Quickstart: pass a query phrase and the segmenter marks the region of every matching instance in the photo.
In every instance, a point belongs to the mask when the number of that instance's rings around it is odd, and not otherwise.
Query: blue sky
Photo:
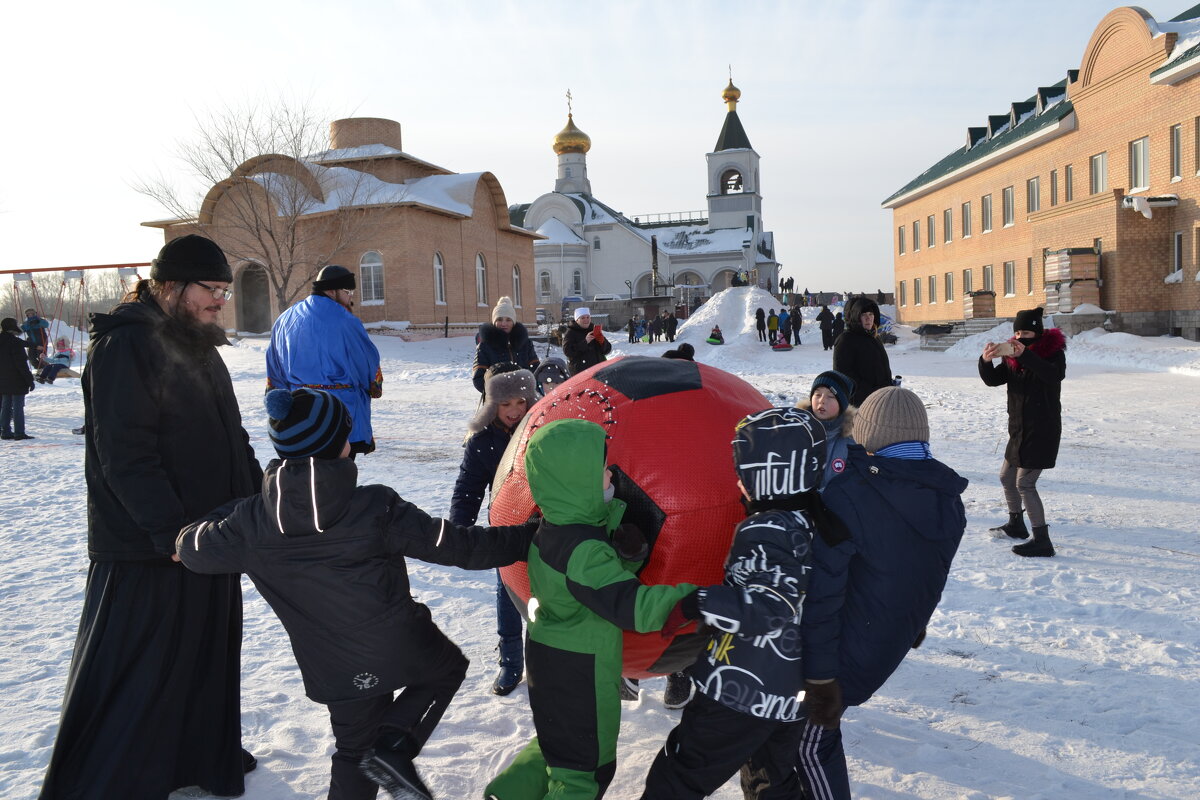
[[[165,213],[130,187],[140,178],[178,171],[175,154],[210,110],[256,98],[296,97],[336,117],[377,116],[401,121],[406,152],[458,172],[489,170],[498,176],[510,204],[530,201],[552,188],[557,164],[549,142],[565,121],[567,88],[574,94],[575,121],[594,141],[587,162],[594,192],[602,201],[628,214],[704,209],[705,155],[714,145],[726,112],[720,97],[731,64],[734,82],[743,92],[739,115],[761,161],[764,218],[785,273],[812,290],[890,288],[892,221],[879,202],[964,141],[965,130],[1075,69],[1098,22],[1117,5],[1093,0],[987,3],[931,2],[620,2],[584,4],[537,2],[330,2],[83,3],[71,1],[5,12],[8,41],[0,54],[4,116],[0,144],[7,157],[0,188],[0,270],[150,260],[161,244],[161,232],[138,225]],[[1146,8],[1163,22],[1189,7],[1185,0],[1176,6]]]

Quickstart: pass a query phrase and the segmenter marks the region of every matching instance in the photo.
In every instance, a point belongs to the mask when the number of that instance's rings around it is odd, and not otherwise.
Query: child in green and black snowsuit
[[[531,593],[526,664],[530,700],[537,736],[485,790],[485,795],[500,800],[539,800],[547,796],[567,800],[592,800],[603,796],[615,772],[615,755],[620,713],[619,686],[622,661],[622,629],[647,632],[661,629],[680,600],[696,591],[694,586],[645,586],[621,561],[636,548],[618,534],[621,556],[610,537],[620,522],[626,503],[612,498],[611,477],[605,462],[605,434],[600,425],[575,418],[550,421],[529,438],[524,461],[532,495],[544,517],[527,555]]]

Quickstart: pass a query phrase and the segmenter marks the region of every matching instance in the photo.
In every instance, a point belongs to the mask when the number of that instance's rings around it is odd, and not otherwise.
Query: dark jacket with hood
[[[32,391],[34,386],[34,378],[29,366],[24,342],[14,333],[5,331],[0,333],[0,395],[24,395]]]
[[[496,470],[512,437],[512,431],[504,426],[499,420],[494,420],[483,429],[471,435],[465,444],[464,454],[453,490],[448,519],[455,524],[465,526],[473,525],[476,521],[485,495],[492,484]]]
[[[484,380],[487,368],[497,363],[512,362],[525,369],[534,370],[538,364],[538,360],[533,343],[524,324],[515,321],[511,332],[507,333],[491,323],[484,323],[480,325],[476,339],[477,344],[472,372],[472,379],[476,389],[481,393],[484,391]]]
[[[1061,435],[1061,384],[1065,377],[1065,337],[1058,328],[1046,329],[1034,344],[1026,348],[1020,358],[1005,357],[1001,363],[995,365],[981,358],[978,365],[981,378],[989,386],[1007,385],[1007,398],[1009,439],[1004,456],[1010,465],[1026,469],[1049,469],[1055,466]]]
[[[889,359],[883,343],[878,335],[880,312],[878,305],[872,299],[861,297],[852,301],[846,309],[845,315],[846,329],[835,341],[831,368],[853,379],[855,388],[850,400],[850,405],[859,406],[873,391],[893,384],[893,378]],[[860,317],[867,312],[874,314],[875,326],[870,332],[863,328]]]
[[[428,608],[412,599],[404,556],[471,570],[505,566],[525,557],[534,531],[534,525],[488,528],[456,526],[444,520],[434,519],[384,485],[357,486],[357,468],[352,460],[291,459],[271,461],[264,476],[262,496],[227,504],[180,531],[177,544],[181,560],[191,570],[204,573],[246,572],[286,628],[310,698],[323,704],[394,692],[421,673],[424,647],[411,633],[411,620],[430,617]]]
[[[93,561],[162,560],[175,552],[175,537],[183,525],[229,500],[258,493],[262,472],[243,426],[229,373],[215,346],[228,343],[221,332],[196,330],[165,314],[147,293],[142,300],[118,305],[111,314],[93,314],[91,320],[89,359],[82,380],[85,409],[86,452],[84,470],[88,488],[89,555]]]
[[[825,488],[822,497],[828,509],[838,515],[849,529],[850,539],[830,548],[819,536],[814,540],[813,563],[802,620],[804,678],[840,680],[844,704],[856,707],[870,698],[894,672],[927,625],[938,603],[967,521],[960,496],[968,482],[936,459],[912,460],[871,456],[858,444],[850,444],[847,470]]]
[[[606,337],[602,342],[594,340],[590,343],[586,341],[586,336],[593,329],[581,327],[575,320],[568,325],[563,342],[563,352],[568,360],[570,374],[575,375],[596,364],[603,362],[612,348],[611,342]]]

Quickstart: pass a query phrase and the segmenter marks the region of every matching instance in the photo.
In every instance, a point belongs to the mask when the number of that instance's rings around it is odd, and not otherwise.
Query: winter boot
[[[663,698],[664,707],[672,710],[681,708],[689,702],[693,693],[693,685],[689,676],[681,671],[668,676]]]
[[[1048,525],[1032,527],[1033,540],[1020,545],[1013,546],[1012,551],[1017,555],[1029,557],[1051,557],[1055,555],[1055,550],[1048,534]]]
[[[520,684],[523,673],[523,643],[521,637],[505,637],[501,639],[498,646],[499,654],[499,671],[492,687],[493,693],[500,696],[505,696],[509,694]]]
[[[640,689],[639,680],[634,678],[629,678],[622,676],[620,680],[620,700],[628,702],[636,702],[639,697]]]
[[[366,754],[360,763],[360,770],[364,775],[387,791],[394,800],[432,800],[432,795],[421,779],[413,763],[411,743],[406,735],[384,734],[376,741],[374,749]]]
[[[990,528],[989,532],[996,536],[1005,535],[1011,538],[1020,539],[1029,539],[1029,533],[1024,522],[1023,511],[1010,512],[1008,522],[1000,526]]]

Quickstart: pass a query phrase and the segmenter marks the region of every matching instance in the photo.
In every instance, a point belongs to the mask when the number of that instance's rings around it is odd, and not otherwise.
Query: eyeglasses
[[[209,291],[214,299],[220,299],[229,300],[233,293],[230,289],[214,287],[199,281],[193,281],[193,283]]]

